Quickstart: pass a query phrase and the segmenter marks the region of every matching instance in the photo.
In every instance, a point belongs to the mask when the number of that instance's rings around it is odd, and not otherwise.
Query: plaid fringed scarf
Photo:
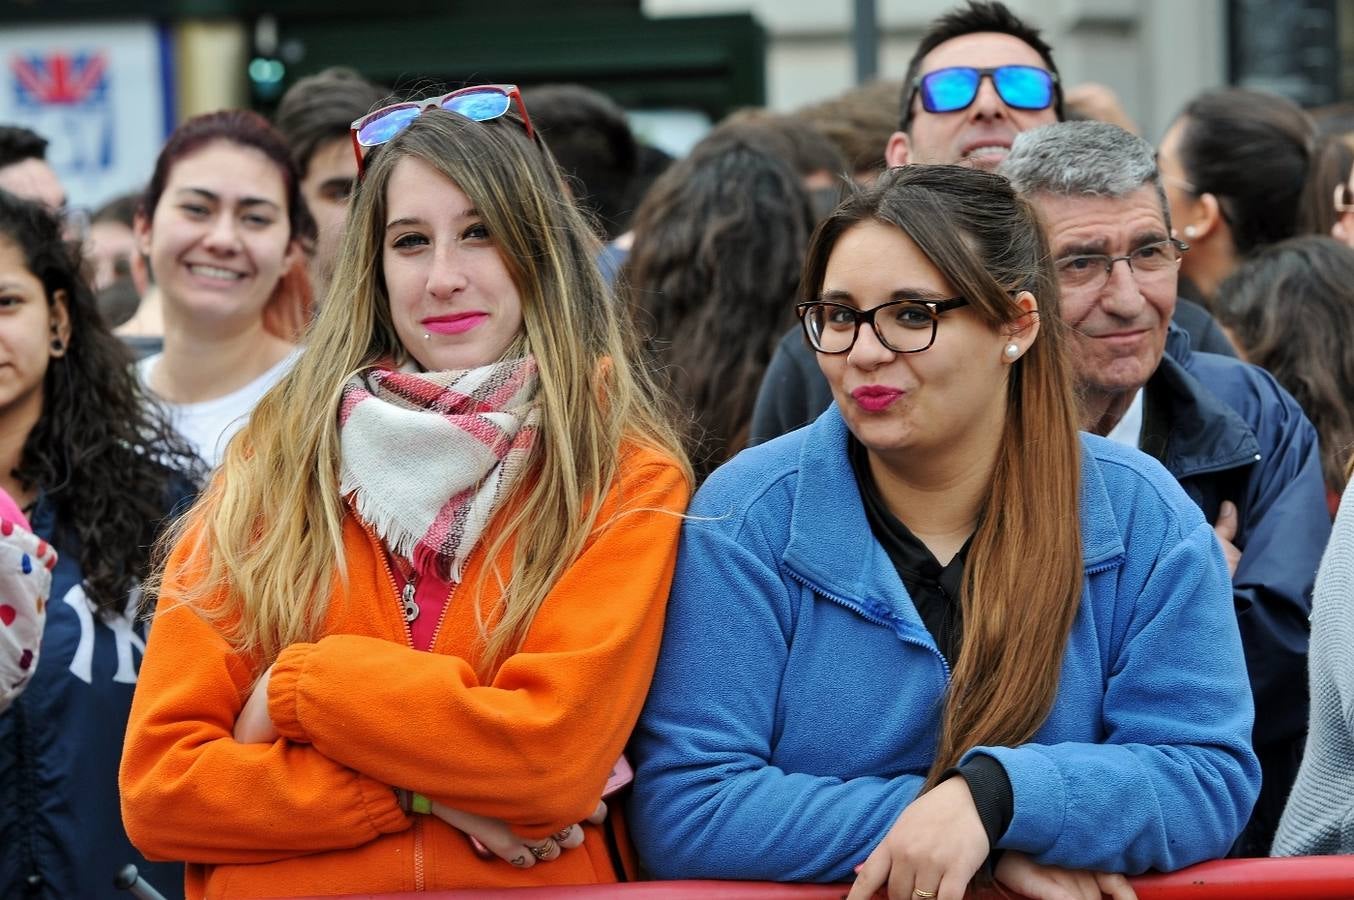
[[[350,498],[358,515],[373,527],[391,552],[412,561],[418,572],[437,562],[449,567],[452,582],[461,581],[465,564],[487,524],[527,462],[538,429],[539,409],[534,401],[538,375],[533,357],[528,357],[468,370],[410,373],[385,368],[369,370],[350,379],[343,390],[339,413],[342,495]]]

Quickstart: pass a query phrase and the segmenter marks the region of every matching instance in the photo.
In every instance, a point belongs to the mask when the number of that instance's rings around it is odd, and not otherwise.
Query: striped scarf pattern
[[[340,402],[341,491],[361,518],[373,528],[391,552],[412,561],[419,572],[437,563],[449,568],[452,582],[461,582],[465,564],[495,512],[526,465],[539,429],[539,406],[534,402],[539,376],[531,356],[467,370],[412,373],[381,367],[358,373],[345,384]]]

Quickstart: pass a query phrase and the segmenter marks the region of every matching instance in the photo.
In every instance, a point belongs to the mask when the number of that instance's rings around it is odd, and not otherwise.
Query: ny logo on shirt
[[[86,683],[92,683],[94,649],[97,624],[101,624],[113,633],[117,655],[117,669],[112,679],[117,683],[134,684],[137,680],[137,669],[134,661],[133,647],[144,656],[145,642],[134,626],[141,592],[139,586],[133,588],[128,603],[122,613],[99,614],[79,584],[68,591],[62,599],[75,613],[80,625],[80,639],[69,666],[71,673]]]

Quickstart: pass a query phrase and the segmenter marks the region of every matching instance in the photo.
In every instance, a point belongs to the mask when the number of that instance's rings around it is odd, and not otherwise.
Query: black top
[[[946,565],[941,566],[929,549],[899,520],[889,511],[879,491],[869,467],[865,447],[853,438],[850,442],[851,461],[860,490],[867,518],[873,533],[889,557],[928,630],[947,661],[956,660],[962,641],[962,612],[959,601],[966,559],[972,536]]]
[[[873,478],[864,446],[851,437],[848,451],[871,531],[889,557],[929,632],[947,661],[956,659],[962,645],[963,627],[960,599],[965,566],[972,535],[946,565],[941,566],[929,549],[888,509]],[[1013,789],[1003,767],[992,757],[979,753],[947,774],[960,774],[966,781],[992,848],[1007,829],[1014,813]]]

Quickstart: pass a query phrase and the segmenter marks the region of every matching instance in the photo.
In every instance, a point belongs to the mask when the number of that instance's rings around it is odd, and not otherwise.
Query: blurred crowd
[[[1354,451],[1354,132],[1342,110],[1306,110],[1276,94],[1224,87],[1194,97],[1151,144],[1105,85],[1064,85],[1049,44],[1001,3],[972,0],[932,22],[901,80],[873,82],[792,112],[738,109],[677,160],[636,137],[616,102],[581,84],[469,86],[432,98],[399,98],[347,68],[302,77],[272,116],[226,109],[185,120],[166,141],[145,188],[86,213],[73,210],[38,133],[0,125],[0,896],[106,897],[127,862],[166,896],[276,896],[692,878],[852,882],[850,897],[956,898],[974,878],[1032,897],[1134,896],[1127,876],[1227,856],[1353,854],[1354,512],[1344,506]]]

